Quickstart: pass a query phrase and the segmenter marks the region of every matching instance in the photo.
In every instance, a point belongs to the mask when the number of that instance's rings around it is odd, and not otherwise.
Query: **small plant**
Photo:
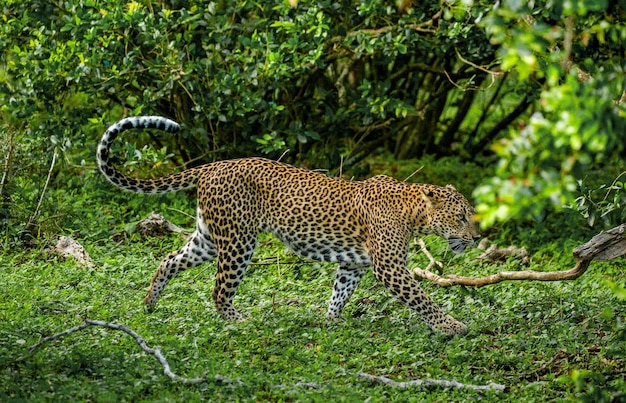
[[[586,219],[589,226],[593,228],[599,217],[607,228],[614,226],[626,219],[626,190],[624,186],[624,182],[619,180],[626,172],[626,170],[617,176],[613,182],[609,185],[604,184],[596,188],[590,187],[582,179],[577,181],[580,196],[576,198],[574,203],[566,207],[576,210]],[[601,194],[601,198],[597,197]]]

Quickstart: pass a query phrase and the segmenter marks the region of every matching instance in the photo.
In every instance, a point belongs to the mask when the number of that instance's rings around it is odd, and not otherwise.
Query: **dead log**
[[[83,246],[76,241],[69,237],[65,236],[61,236],[56,244],[53,248],[49,248],[50,252],[57,254],[63,257],[67,257],[70,256],[74,257],[80,266],[87,267],[91,268],[94,267],[94,263],[88,253]]]
[[[138,222],[136,226],[137,231],[143,236],[160,237],[175,232],[184,234],[184,230],[166,219],[162,215],[152,212],[150,216]]]
[[[477,257],[473,259],[474,261],[489,260],[505,260],[509,257],[516,257],[520,259],[524,265],[528,265],[530,262],[530,256],[527,250],[523,247],[520,248],[516,246],[512,245],[504,248],[500,248],[494,244],[486,248],[484,253]]]
[[[595,236],[584,244],[577,247],[573,250],[573,255],[576,260],[576,264],[572,269],[564,271],[542,272],[530,270],[512,272],[506,271],[479,278],[450,275],[443,277],[429,271],[417,268],[413,270],[415,276],[430,280],[443,287],[462,285],[480,287],[510,280],[558,281],[575,279],[581,276],[587,269],[592,261],[608,261],[626,254],[626,223],[625,223]]]

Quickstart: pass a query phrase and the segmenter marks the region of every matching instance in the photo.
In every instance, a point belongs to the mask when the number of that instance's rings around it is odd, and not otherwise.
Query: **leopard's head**
[[[434,186],[428,186],[422,189],[421,196],[426,205],[426,213],[429,229],[432,232],[444,238],[448,241],[450,248],[456,253],[463,253],[468,246],[473,246],[480,236],[474,220],[475,210],[464,196],[460,193],[450,184],[444,187]]]

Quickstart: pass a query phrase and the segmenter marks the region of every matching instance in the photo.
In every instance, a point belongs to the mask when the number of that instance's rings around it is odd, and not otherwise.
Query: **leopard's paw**
[[[450,316],[448,316],[446,321],[439,323],[434,326],[435,329],[445,334],[450,335],[456,335],[461,336],[467,334],[467,326],[461,322],[456,320]]]
[[[244,319],[242,315],[231,305],[226,305],[224,306],[218,306],[217,308],[218,312],[222,317],[223,318],[229,321],[237,322],[241,322],[245,320]]]
[[[149,292],[145,297],[143,301],[145,308],[148,313],[152,313],[155,309],[157,301]]]

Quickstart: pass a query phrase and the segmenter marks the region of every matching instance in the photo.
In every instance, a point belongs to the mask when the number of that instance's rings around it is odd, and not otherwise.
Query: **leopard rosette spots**
[[[111,165],[108,152],[112,141],[124,130],[156,128],[170,133],[179,130],[176,123],[161,117],[126,118],[111,126],[104,134],[97,151],[98,166],[107,179],[116,186],[131,191],[147,193],[164,193],[197,186],[198,209],[196,229],[185,246],[167,256],[156,271],[144,301],[149,309],[153,309],[166,284],[180,272],[217,259],[217,272],[212,297],[219,313],[229,320],[238,320],[242,317],[231,303],[253,254],[259,233],[270,232],[301,256],[318,261],[339,263],[327,314],[333,318],[338,317],[369,267],[373,268],[374,275],[400,300],[419,313],[429,326],[447,334],[464,334],[467,327],[441,310],[412,277],[407,268],[408,243],[413,236],[433,233],[446,239],[453,251],[460,253],[475,243],[478,233],[473,218],[474,210],[466,198],[453,187],[405,183],[386,176],[377,176],[364,181],[349,181],[262,158],[248,158],[215,162],[162,178],[144,180],[127,177]]]

